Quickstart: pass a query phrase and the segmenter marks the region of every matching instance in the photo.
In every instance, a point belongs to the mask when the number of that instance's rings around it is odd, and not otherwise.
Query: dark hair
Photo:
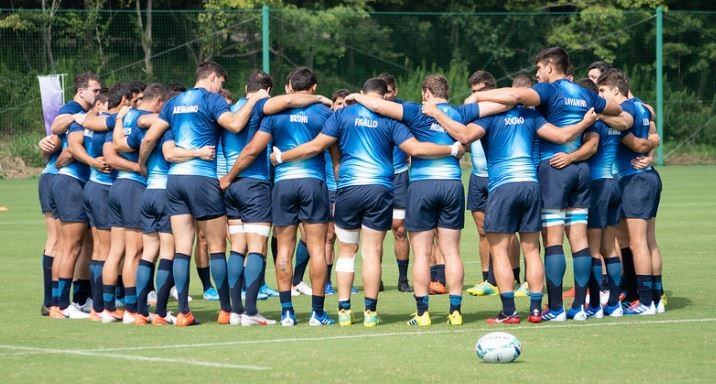
[[[567,52],[564,48],[558,47],[552,47],[543,50],[536,55],[535,60],[535,64],[545,61],[549,61],[553,65],[560,71],[566,74],[571,65],[569,60],[569,56]]]
[[[394,89],[396,86],[396,81],[393,75],[384,72],[378,75],[377,78],[382,79],[388,86],[392,86]]]
[[[232,93],[228,90],[224,88],[222,88],[219,92],[220,95],[225,99],[226,99],[229,104],[233,103],[234,100],[233,97]]]
[[[99,103],[108,103],[108,89],[106,88],[102,88],[95,98],[95,106]]]
[[[513,78],[512,85],[513,88],[523,88],[530,87],[534,84],[532,78],[525,74],[519,74]]]
[[[598,89],[596,84],[588,78],[583,78],[578,80],[577,79],[576,83],[585,88],[595,93],[598,93]]]
[[[298,67],[293,70],[289,76],[289,83],[295,92],[308,90],[316,84],[317,84],[317,79],[315,74],[313,70],[307,67]]]
[[[388,93],[388,85],[383,79],[375,77],[377,78],[371,78],[365,81],[362,88],[363,92],[374,92],[382,96]]]
[[[130,100],[132,96],[132,91],[128,84],[123,82],[118,82],[112,86],[109,90],[108,95],[108,108],[111,109],[117,107],[122,101],[123,96],[126,100]]]
[[[77,75],[74,77],[73,84],[75,92],[76,92],[81,88],[87,88],[90,81],[95,81],[100,82],[100,78],[95,74],[90,72],[86,72]]]
[[[598,69],[602,74],[606,72],[610,69],[613,68],[611,64],[604,61],[597,61],[590,64],[587,69],[588,72],[592,70],[593,69]]]
[[[247,87],[247,92],[255,92],[261,90],[267,90],[273,87],[273,81],[270,75],[263,71],[259,70],[254,70],[249,76]]]
[[[482,83],[485,85],[485,89],[492,89],[496,87],[496,81],[493,75],[486,71],[478,70],[471,75],[468,80],[469,85],[472,86]]]
[[[168,91],[161,83],[151,83],[144,88],[143,92],[143,100],[149,100],[160,99],[165,100],[167,99]]]
[[[147,85],[143,82],[139,80],[134,80],[128,84],[133,94],[137,94],[143,92]]]
[[[172,83],[167,86],[168,95],[168,99],[169,99],[175,96],[180,93],[184,92],[188,89],[182,84],[178,83]]]
[[[612,68],[601,74],[597,81],[597,85],[605,85],[609,87],[616,87],[623,96],[627,96],[629,91],[628,79],[624,73],[620,69]]]
[[[347,96],[351,93],[349,90],[345,89],[340,89],[333,92],[332,97],[332,101],[334,102],[339,98],[344,98]]]
[[[449,96],[449,85],[447,79],[443,75],[437,74],[433,74],[426,76],[422,84],[422,90],[429,90],[435,97],[447,99]]]
[[[222,66],[215,62],[211,61],[204,61],[197,67],[196,72],[196,80],[198,81],[207,78],[212,74],[214,74],[218,77],[223,78],[225,81],[228,80],[228,76],[226,72]]]

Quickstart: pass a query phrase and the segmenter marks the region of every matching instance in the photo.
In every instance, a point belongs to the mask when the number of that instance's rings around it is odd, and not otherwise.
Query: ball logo
[[[524,124],[524,117],[520,116],[514,116],[512,117],[508,117],[504,118],[504,123],[507,125],[511,125]]]
[[[476,344],[475,350],[478,357],[482,360],[489,363],[509,363],[516,360],[520,355],[522,350],[521,343],[511,334],[504,332],[491,332],[481,337]]]

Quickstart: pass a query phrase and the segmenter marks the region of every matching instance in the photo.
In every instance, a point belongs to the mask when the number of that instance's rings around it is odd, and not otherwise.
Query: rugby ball
[[[522,348],[519,340],[511,334],[504,332],[491,332],[481,337],[477,342],[475,347],[477,356],[483,361],[491,363],[509,363],[514,361],[520,356]]]

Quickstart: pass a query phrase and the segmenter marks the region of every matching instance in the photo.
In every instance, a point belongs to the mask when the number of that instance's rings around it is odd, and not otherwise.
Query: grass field
[[[387,240],[383,274],[387,291],[380,296],[378,308],[384,323],[376,329],[364,329],[360,324],[349,327],[310,328],[307,323],[311,299],[302,296],[294,301],[300,324],[293,328],[230,327],[213,324],[218,304],[201,301],[197,275],[192,276],[193,311],[206,324],[189,328],[128,326],[119,324],[100,324],[87,321],[53,320],[40,316],[41,292],[40,258],[44,241],[44,231],[36,196],[36,180],[0,180],[0,204],[10,209],[0,213],[0,375],[2,382],[228,382],[345,382],[356,383],[393,382],[482,382],[497,381],[534,382],[543,378],[553,382],[716,382],[716,307],[710,286],[716,266],[713,243],[716,238],[716,167],[663,167],[664,192],[659,216],[658,233],[664,260],[664,285],[668,295],[667,314],[643,318],[628,317],[552,324],[488,327],[483,320],[497,312],[500,298],[464,298],[463,309],[467,324],[457,329],[446,326],[447,297],[430,297],[434,325],[425,329],[414,329],[404,325],[415,305],[411,296],[395,290],[397,269],[392,258],[392,239]],[[492,365],[478,362],[473,349],[478,337],[493,329],[508,330],[523,342],[523,354],[516,364]],[[466,287],[478,281],[477,238],[473,223],[468,219],[461,246],[466,267]],[[269,317],[278,318],[278,299],[260,302],[260,310]],[[335,317],[336,295],[328,298],[326,306]],[[354,307],[362,310],[362,294],[353,297]],[[526,313],[527,299],[519,299],[517,308]],[[272,266],[266,279],[275,287]]]

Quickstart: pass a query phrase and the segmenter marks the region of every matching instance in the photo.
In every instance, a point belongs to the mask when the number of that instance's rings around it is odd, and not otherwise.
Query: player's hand
[[[465,145],[460,145],[459,148],[458,153],[456,157],[459,159],[461,159],[466,153],[466,149]]]
[[[478,97],[479,99],[479,93],[481,92],[474,92],[464,100],[464,104],[468,104],[475,103],[479,102]]]
[[[50,153],[54,152],[55,148],[55,135],[50,135],[43,138],[38,142],[38,145],[43,153]]]
[[[598,115],[597,114],[594,110],[594,108],[590,108],[586,113],[582,121],[586,123],[586,124],[590,126],[594,124],[598,119]]]
[[[146,164],[141,164],[137,163],[138,167],[138,169],[137,173],[138,173],[141,175],[146,177],[148,173],[147,170]]]
[[[550,164],[553,168],[560,169],[564,168],[572,164],[574,160],[572,155],[561,152],[554,155],[550,160]]]
[[[355,102],[359,101],[356,99],[361,95],[358,93],[353,93],[348,95],[344,98],[345,103],[346,102]]]
[[[276,158],[276,154],[275,152],[271,152],[270,156],[270,160],[273,166],[277,166],[278,164],[278,162]]]
[[[200,159],[204,160],[211,161],[215,158],[216,154],[215,146],[208,145],[199,149],[197,154]]]
[[[121,107],[117,114],[116,119],[120,119],[124,117],[128,112],[130,109],[130,107],[128,106],[125,106]]]
[[[84,113],[77,113],[73,115],[74,119],[74,122],[80,125],[83,125],[85,121],[86,117],[86,114]]]
[[[631,164],[633,168],[638,169],[646,169],[650,167],[653,163],[653,158],[652,158],[648,156],[640,156],[631,160]]]
[[[93,159],[91,164],[90,165],[95,168],[99,170],[100,172],[107,173],[109,172],[109,167],[104,157],[103,156],[99,156],[99,157]]]
[[[323,104],[329,107],[329,108],[333,108],[333,104],[332,100],[322,95],[317,95],[317,96],[319,103]]]
[[[259,100],[265,98],[270,97],[268,90],[264,89],[260,89],[249,96],[248,99],[253,100]]]
[[[660,137],[658,133],[651,133],[650,135],[649,133],[648,139],[653,146],[655,148],[659,146],[660,144]]]
[[[273,147],[270,156],[271,163],[275,166],[282,164],[283,162],[282,157],[281,159],[282,152],[278,147],[274,146]]]
[[[230,186],[231,182],[228,175],[224,175],[226,176],[221,177],[219,181],[221,190],[224,191]]]
[[[435,102],[431,101],[427,101],[422,104],[422,113],[426,115],[434,118],[437,114],[438,110],[437,105]]]

